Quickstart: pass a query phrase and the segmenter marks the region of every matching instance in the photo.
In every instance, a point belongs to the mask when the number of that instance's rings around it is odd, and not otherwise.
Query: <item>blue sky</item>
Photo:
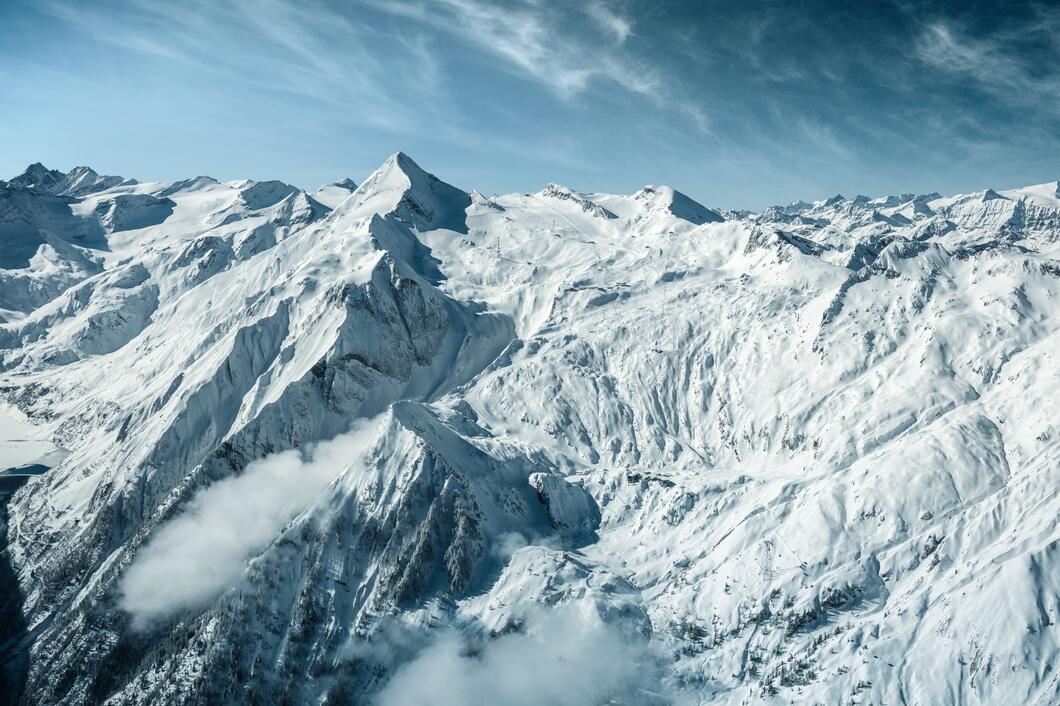
[[[1060,179],[1060,4],[1013,2],[691,2],[595,0],[586,4],[473,0],[369,0],[345,2],[261,0],[124,1],[2,0],[0,9],[0,175],[11,176],[35,160],[65,170],[79,164],[144,180],[171,180],[204,173],[219,178],[278,178],[307,188],[348,176],[359,181],[394,151],[402,150],[446,181],[487,193],[536,190],[552,180],[580,190],[630,192],[647,183],[667,183],[710,205],[745,209],[843,193],[956,192],[1017,186]]]

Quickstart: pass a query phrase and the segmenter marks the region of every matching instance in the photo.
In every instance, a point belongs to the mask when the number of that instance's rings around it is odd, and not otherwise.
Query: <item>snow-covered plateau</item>
[[[80,168],[66,174],[37,165],[0,185],[0,399],[53,455],[54,465],[5,497],[0,577],[1,702],[30,705],[147,704],[565,704],[1057,704],[1060,690],[1060,184],[967,194],[834,198],[751,213],[711,209],[666,186],[648,186],[630,196],[582,193],[552,183],[539,192],[489,196],[453,188],[398,152],[358,186],[348,179],[311,192],[277,181],[141,183]]]

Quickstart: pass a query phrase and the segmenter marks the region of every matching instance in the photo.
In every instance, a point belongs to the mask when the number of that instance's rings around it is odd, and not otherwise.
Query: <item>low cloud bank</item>
[[[133,628],[142,629],[151,623],[211,600],[239,581],[248,560],[277,536],[284,526],[310,505],[316,496],[346,469],[359,464],[378,427],[378,417],[358,424],[348,433],[309,447],[303,452],[292,450],[274,454],[250,464],[241,476],[221,480],[195,494],[183,512],[159,528],[139,552],[122,580],[120,606],[133,615]]]
[[[445,633],[400,668],[378,695],[377,706],[554,706],[580,706],[611,703],[640,704],[671,704],[675,702],[662,683],[660,666],[644,638],[630,636],[606,625],[587,623],[574,607],[538,611],[528,618],[522,631],[483,642],[469,643],[453,630]]]

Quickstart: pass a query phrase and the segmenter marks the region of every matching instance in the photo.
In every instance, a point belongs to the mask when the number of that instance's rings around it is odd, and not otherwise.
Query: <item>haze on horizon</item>
[[[166,4],[135,0],[96,2],[14,0],[0,5],[0,127],[4,136],[0,176],[12,176],[36,160],[65,171],[79,164],[143,180],[173,180],[204,173],[220,178],[280,179],[308,188],[349,176],[359,181],[394,151],[401,150],[449,182],[488,193],[538,190],[551,180],[586,191],[632,192],[646,183],[667,183],[708,205],[744,209],[844,193],[886,194],[907,191],[954,193],[1054,181],[1060,172],[1060,7],[1048,3],[866,2],[747,3],[633,2],[602,0],[561,7],[533,0],[506,3],[477,0],[306,2],[236,0]]]

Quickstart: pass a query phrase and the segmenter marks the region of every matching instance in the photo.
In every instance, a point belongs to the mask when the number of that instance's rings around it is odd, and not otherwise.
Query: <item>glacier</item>
[[[841,196],[748,212],[705,206],[669,186],[651,185],[631,195],[584,193],[553,183],[538,192],[488,196],[449,185],[398,152],[358,184],[349,178],[309,191],[278,181],[140,182],[79,167],[66,174],[37,164],[0,185],[0,389],[5,427],[28,428],[46,470],[2,494],[0,702],[24,704],[659,704],[1052,704],[1060,701],[1060,331],[1060,183],[958,195]]]

